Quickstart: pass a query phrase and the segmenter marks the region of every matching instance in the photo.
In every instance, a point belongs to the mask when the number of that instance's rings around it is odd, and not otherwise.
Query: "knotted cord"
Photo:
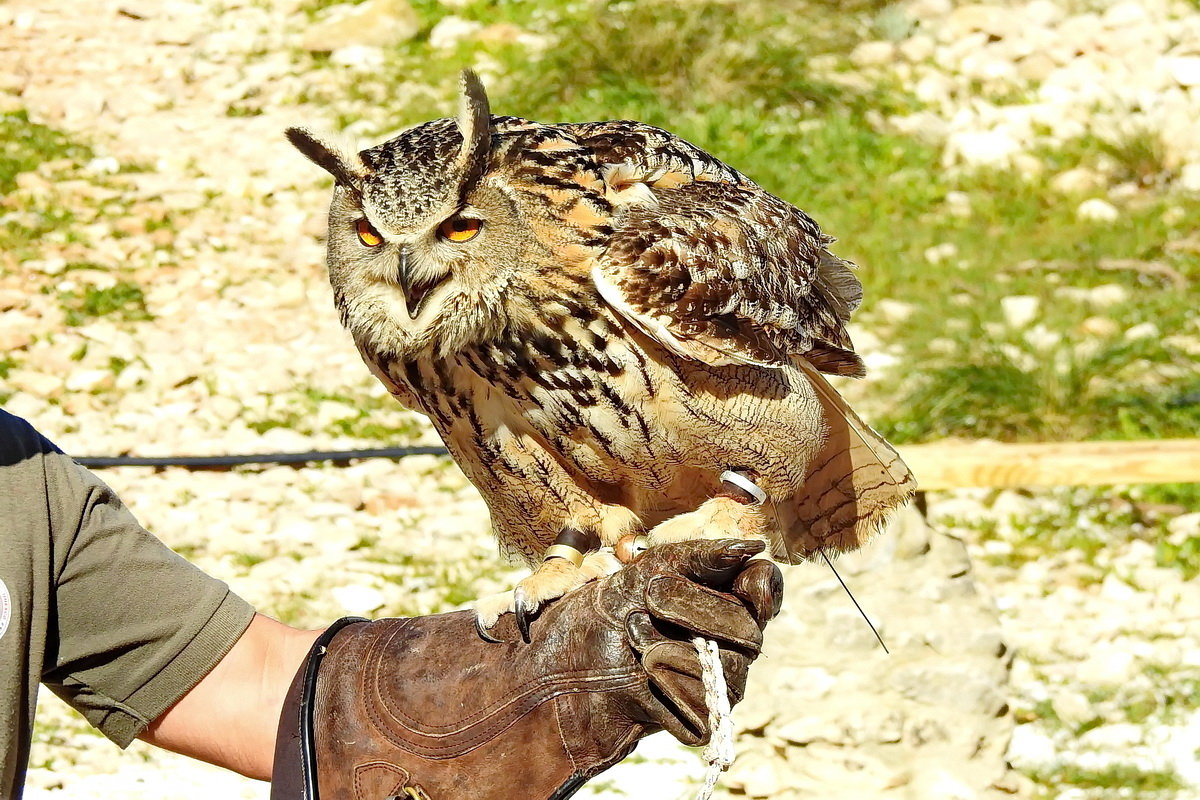
[[[717,642],[698,636],[692,639],[701,667],[709,718],[710,740],[703,754],[709,765],[702,785],[695,800],[710,800],[720,776],[734,762],[733,730],[732,715],[728,692]]]

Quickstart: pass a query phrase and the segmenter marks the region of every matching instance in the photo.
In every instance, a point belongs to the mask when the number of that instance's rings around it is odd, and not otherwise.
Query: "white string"
[[[732,716],[727,687],[716,641],[697,636],[692,641],[700,661],[709,717],[710,741],[703,754],[709,765],[703,785],[697,795],[697,800],[710,800],[719,777],[734,761]]]

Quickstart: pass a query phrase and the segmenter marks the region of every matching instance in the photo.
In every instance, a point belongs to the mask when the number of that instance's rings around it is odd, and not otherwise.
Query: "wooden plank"
[[[898,448],[916,477],[921,490],[964,488],[1038,487],[1154,483],[1177,483],[1200,482],[1200,439],[1012,444],[985,442],[942,442]]]

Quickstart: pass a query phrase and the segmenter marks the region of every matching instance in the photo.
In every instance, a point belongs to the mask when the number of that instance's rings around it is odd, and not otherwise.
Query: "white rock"
[[[957,131],[949,136],[946,145],[946,159],[950,164],[962,162],[970,166],[983,167],[1003,167],[1009,165],[1014,156],[1022,150],[1020,143],[1007,131],[997,129],[982,131]]]
[[[896,46],[889,41],[865,41],[855,47],[850,56],[851,62],[858,66],[880,66],[892,63],[896,57]]]
[[[1016,328],[1024,327],[1030,324],[1038,317],[1040,302],[1037,297],[1022,295],[1014,295],[1002,298],[1000,302],[1005,319],[1010,326]]]
[[[1080,325],[1080,331],[1089,336],[1100,338],[1108,338],[1116,335],[1120,330],[1119,326],[1112,318],[1092,316],[1085,319]]]
[[[385,61],[385,57],[383,49],[377,46],[355,44],[336,49],[330,55],[330,62],[337,65],[362,70],[373,70],[382,67]]]
[[[1095,718],[1096,712],[1092,705],[1082,693],[1067,689],[1054,694],[1051,699],[1051,706],[1057,716],[1064,722],[1072,726],[1077,726],[1088,722]]]
[[[482,23],[451,15],[442,18],[431,31],[429,39],[430,45],[436,49],[451,49],[480,31],[483,27]]]
[[[1018,21],[1012,10],[997,5],[974,4],[957,7],[950,15],[947,24],[962,33],[973,31],[980,31],[997,36],[1004,36]]]
[[[1033,724],[1017,725],[1014,730],[1007,751],[1007,758],[1019,767],[1028,767],[1055,762],[1056,756],[1056,747],[1053,740]]]
[[[1047,351],[1056,346],[1062,341],[1062,335],[1055,331],[1051,330],[1042,324],[1037,324],[1026,331],[1023,337],[1028,344],[1035,349],[1041,351]]]
[[[1178,56],[1166,60],[1167,68],[1175,81],[1184,87],[1200,86],[1200,56]]]
[[[957,256],[959,251],[956,245],[951,242],[945,242],[927,248],[924,252],[924,256],[927,261],[932,264],[937,264]]]
[[[386,599],[384,594],[378,589],[368,586],[352,585],[336,587],[330,591],[334,599],[347,613],[355,615],[366,615],[382,607]]]
[[[928,60],[933,54],[935,47],[933,39],[926,35],[917,34],[900,43],[898,49],[902,56],[910,62],[922,62]]]
[[[1124,338],[1130,341],[1156,338],[1161,335],[1158,328],[1154,323],[1148,322],[1143,322],[1129,328],[1125,331]]]
[[[1137,25],[1145,20],[1148,12],[1141,2],[1127,2],[1118,3],[1108,8],[1102,16],[1102,21],[1108,28],[1121,29]]]
[[[115,376],[111,370],[97,369],[78,369],[71,372],[66,378],[65,387],[70,392],[94,392],[113,387]]]
[[[916,309],[913,304],[887,298],[883,298],[876,302],[875,309],[883,319],[890,323],[895,324],[903,323],[910,318]]]
[[[1143,729],[1138,725],[1130,723],[1117,723],[1097,727],[1084,733],[1079,739],[1079,744],[1089,747],[1111,751],[1118,751],[1138,745],[1143,741],[1144,737]]]
[[[1050,180],[1050,185],[1054,190],[1064,194],[1082,194],[1100,189],[1107,183],[1107,179],[1102,175],[1094,170],[1084,167],[1077,167],[1060,173]]]
[[[1120,213],[1116,207],[1101,198],[1091,198],[1081,203],[1076,211],[1077,216],[1082,219],[1097,222],[1111,222],[1116,220],[1120,217]]]
[[[1079,664],[1075,673],[1078,680],[1086,684],[1119,685],[1128,681],[1137,671],[1134,655],[1128,651],[1111,644],[1106,643],[1092,649],[1091,655]]]
[[[1108,307],[1129,301],[1129,292],[1124,286],[1117,284],[1103,284],[1089,290],[1087,294],[1087,301],[1092,305],[1098,307]]]
[[[1181,168],[1178,176],[1175,181],[1175,185],[1184,191],[1200,193],[1200,162],[1186,164]]]
[[[973,787],[951,773],[944,770],[940,770],[933,774],[931,778],[921,782],[920,796],[928,800],[977,800],[979,794]]]
[[[949,214],[956,217],[969,217],[972,213],[972,207],[970,195],[961,191],[951,191],[946,193],[945,202],[946,209]]]
[[[1170,541],[1174,544],[1183,544],[1188,538],[1200,538],[1200,511],[1180,515],[1171,520],[1166,526],[1170,536]]]

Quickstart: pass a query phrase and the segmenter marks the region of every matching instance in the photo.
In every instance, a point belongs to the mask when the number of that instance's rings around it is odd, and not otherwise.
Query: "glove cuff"
[[[318,671],[321,661],[334,637],[348,626],[369,621],[360,617],[344,617],[334,622],[317,638],[295,676],[285,697],[277,732],[271,785],[270,800],[319,800],[317,777],[313,711]]]

